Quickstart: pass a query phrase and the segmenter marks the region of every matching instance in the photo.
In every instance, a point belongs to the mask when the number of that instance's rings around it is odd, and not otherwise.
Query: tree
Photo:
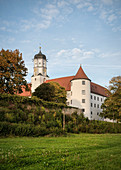
[[[109,89],[108,89],[110,93],[109,97],[107,97],[102,106],[103,112],[101,114],[102,117],[111,119],[119,121],[121,121],[121,76],[117,76],[119,77],[113,77],[109,83],[110,83]]]
[[[8,93],[12,94],[17,93],[17,92],[22,93],[22,84],[27,90],[27,83],[24,77],[27,75],[27,68],[25,66],[24,62],[22,58],[22,53],[18,52],[20,51],[16,49],[15,51],[6,50],[6,52],[3,48],[0,52],[0,93]]]
[[[36,88],[34,94],[33,92],[33,96],[37,96],[37,97],[46,101],[52,101],[60,103],[66,103],[66,93],[65,89],[58,84],[59,83],[54,82],[50,82],[48,83],[44,83],[42,84]]]

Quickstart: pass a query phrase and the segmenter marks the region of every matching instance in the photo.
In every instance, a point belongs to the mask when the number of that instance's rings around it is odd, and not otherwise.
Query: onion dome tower
[[[47,80],[48,80],[49,77],[47,75],[47,60],[45,55],[43,53],[42,55],[41,49],[41,47],[39,53],[34,56],[34,74],[31,78],[32,88],[32,94],[38,86]]]

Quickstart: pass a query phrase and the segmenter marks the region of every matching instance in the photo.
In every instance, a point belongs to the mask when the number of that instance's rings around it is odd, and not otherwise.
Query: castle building
[[[31,87],[29,84],[29,86],[31,89],[32,94],[33,93],[37,87],[41,84],[45,82],[47,83],[51,81],[57,82],[58,83],[63,87],[64,87],[67,93],[67,105],[81,109],[84,114],[84,116],[89,118],[91,120],[95,119],[96,120],[103,120],[99,115],[102,111],[101,106],[104,101],[108,95],[106,88],[94,83],[88,78],[83,69],[81,65],[76,74],[77,75],[72,76],[64,77],[53,79],[49,79],[49,77],[47,75],[47,61],[46,57],[40,50],[39,53],[34,56],[34,74],[31,78]],[[31,92],[30,94],[30,95],[24,91],[22,94],[19,95],[24,96],[31,96]]]
[[[91,120],[95,119],[96,120],[103,120],[99,115],[102,111],[101,106],[104,101],[108,95],[108,94],[107,90],[103,87],[99,85],[92,82],[91,81],[87,76],[82,68],[82,66],[80,66],[75,76],[73,76],[58,78],[45,81],[48,82],[53,81],[58,83],[66,89],[67,93],[67,105],[81,109],[84,114],[84,116],[89,118]]]

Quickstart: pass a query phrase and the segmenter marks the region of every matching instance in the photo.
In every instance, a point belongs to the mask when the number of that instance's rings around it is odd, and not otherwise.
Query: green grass
[[[21,170],[25,169],[29,170],[34,169],[32,170],[44,169],[71,170],[71,169],[76,170],[81,169],[92,170],[99,169],[108,170],[106,169],[113,170],[117,170],[121,169],[121,134],[79,134],[77,135],[71,135],[67,137],[40,137],[36,138],[28,137],[18,137],[4,138],[0,139],[0,153],[1,157],[0,162],[0,169],[7,169],[5,170],[14,169],[21,169]]]

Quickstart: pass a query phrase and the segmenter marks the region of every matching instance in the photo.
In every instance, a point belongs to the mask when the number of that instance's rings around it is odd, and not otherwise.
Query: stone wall
[[[75,112],[78,112],[76,113],[80,115],[82,113],[81,109],[75,108],[63,108],[62,111],[63,114],[70,115]]]

